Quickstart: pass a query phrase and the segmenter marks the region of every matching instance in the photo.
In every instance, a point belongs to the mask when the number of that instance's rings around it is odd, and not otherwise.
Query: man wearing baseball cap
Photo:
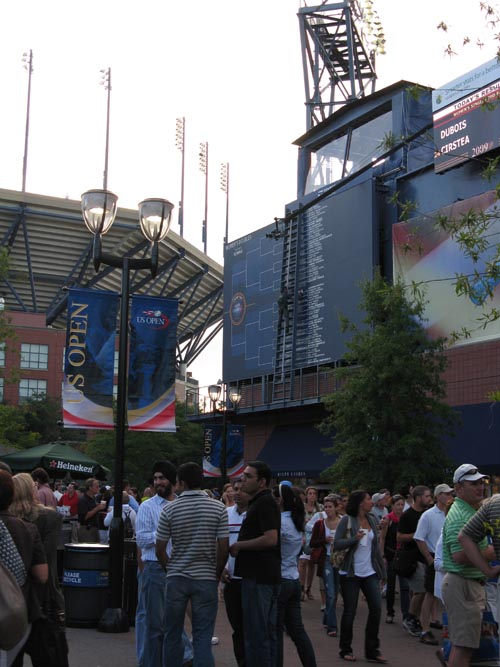
[[[425,560],[425,572],[424,583],[425,593],[420,614],[420,620],[422,628],[420,642],[437,646],[438,642],[431,629],[431,618],[433,606],[435,601],[434,592],[434,558],[437,542],[440,536],[446,518],[445,511],[447,503],[452,496],[453,489],[446,484],[438,484],[434,490],[434,497],[435,505],[423,513],[420,518],[414,535],[414,539],[422,556]]]
[[[442,585],[442,594],[448,617],[450,638],[452,647],[448,663],[448,667],[468,667],[472,653],[480,645],[482,614],[485,604],[484,582],[485,574],[478,566],[478,562],[469,559],[458,539],[459,534],[464,527],[476,514],[484,495],[484,486],[487,476],[479,472],[477,467],[471,464],[463,464],[455,470],[453,481],[456,494],[456,498],[446,517],[443,529],[443,567],[446,572]],[[485,538],[480,543],[481,549],[486,549],[487,543]]]
[[[388,514],[388,510],[386,506],[386,499],[385,492],[378,492],[372,495],[372,499],[373,505],[371,512],[376,516],[378,522]]]

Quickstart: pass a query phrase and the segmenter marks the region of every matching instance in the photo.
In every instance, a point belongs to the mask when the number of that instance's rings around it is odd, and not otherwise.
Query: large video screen
[[[341,331],[340,314],[360,326],[364,314],[358,308],[361,296],[360,281],[372,277],[377,255],[377,227],[374,212],[374,183],[370,179],[334,194],[299,214],[297,236],[297,266],[292,266],[293,276],[283,271],[283,239],[276,240],[268,235],[276,228],[271,225],[229,244],[225,252],[224,287],[224,381],[233,381],[275,372],[278,329],[278,301],[282,284],[293,285],[289,295],[294,304],[291,331],[293,368],[304,368],[320,364],[326,364],[344,358],[347,335]],[[287,206],[287,210],[298,210],[305,202],[295,202]]]
[[[415,283],[424,290],[426,305],[423,323],[431,337],[449,337],[452,332],[468,332],[467,336],[459,339],[460,344],[490,340],[500,337],[500,319],[484,325],[484,312],[493,309],[500,309],[500,285],[484,272],[494,259],[497,245],[500,239],[500,211],[495,190],[482,194],[427,214],[393,226],[393,251],[394,275],[401,278],[407,286]],[[484,235],[486,244],[475,265],[470,257],[465,256],[458,243],[451,237],[450,233],[436,223],[442,215],[450,220],[459,220],[471,210],[483,216],[489,223]],[[455,286],[458,275],[472,276],[470,295],[457,297]],[[486,296],[486,303],[481,304]],[[490,290],[493,298],[488,296]]]

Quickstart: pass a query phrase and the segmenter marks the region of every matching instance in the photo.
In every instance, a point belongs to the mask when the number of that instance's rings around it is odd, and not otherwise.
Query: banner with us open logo
[[[113,410],[113,383],[115,340],[118,306],[118,295],[113,292],[73,288],[69,292],[64,374],[62,395],[64,428],[114,429]]]
[[[204,424],[203,476],[208,477],[220,477],[221,473],[220,467],[221,465],[222,441],[223,428],[221,424]],[[226,460],[227,476],[231,478],[240,476],[245,468],[244,453],[244,425],[226,424]]]
[[[175,367],[178,312],[178,300],[143,296],[134,296],[131,303],[128,396],[128,430],[145,431],[175,432]]]

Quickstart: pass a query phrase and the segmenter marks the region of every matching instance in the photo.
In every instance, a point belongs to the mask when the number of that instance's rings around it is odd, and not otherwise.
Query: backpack
[[[124,509],[125,513],[124,526],[124,538],[127,539],[132,539],[134,536],[134,531],[132,523],[130,516],[131,511],[130,509],[127,513]]]

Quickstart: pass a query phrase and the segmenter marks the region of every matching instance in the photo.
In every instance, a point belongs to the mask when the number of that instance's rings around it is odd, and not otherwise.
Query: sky
[[[145,197],[163,197],[175,203],[172,230],[178,231],[177,214],[180,191],[181,153],[175,148],[175,118],[186,118],[186,175],[184,205],[185,239],[202,250],[201,227],[204,214],[205,175],[199,170],[199,143],[208,142],[208,254],[222,264],[226,198],[220,187],[220,165],[229,163],[229,241],[271,223],[295,197],[297,148],[291,143],[307,130],[298,17],[299,0],[255,0],[244,5],[228,0],[143,0],[139,3],[128,0],[25,0],[21,3],[3,3],[2,14],[4,30],[0,44],[0,88],[3,94],[0,129],[0,188],[21,190],[28,75],[22,65],[22,54],[32,48],[34,56],[26,191],[78,200],[85,190],[102,187],[105,143],[106,92],[100,84],[100,69],[111,68],[111,112],[108,187],[119,196],[119,206],[134,208]],[[402,79],[437,88],[496,56],[495,29],[487,29],[477,0],[461,0],[459,13],[457,0],[372,0],[385,31],[386,55],[377,57],[378,90]],[[189,369],[204,387],[222,377],[221,336]],[[443,20],[448,26],[447,33],[436,28]],[[448,44],[457,55],[446,55]],[[465,35],[472,41],[462,48]]]

